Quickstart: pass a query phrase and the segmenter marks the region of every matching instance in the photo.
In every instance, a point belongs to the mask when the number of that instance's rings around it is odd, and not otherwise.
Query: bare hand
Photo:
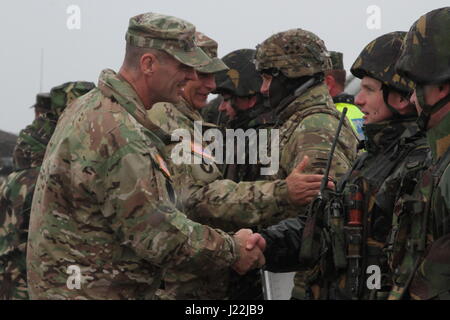
[[[233,265],[232,268],[238,273],[242,275],[251,269],[258,268],[262,267],[265,263],[265,259],[263,254],[259,246],[260,245],[265,248],[265,240],[259,234],[255,234],[249,229],[241,229],[234,235],[234,239],[239,249],[240,257]],[[259,245],[254,245],[252,250],[247,249],[247,243],[249,242],[258,244]]]
[[[251,250],[255,248],[256,246],[260,248],[261,251],[264,251],[266,247],[266,242],[264,238],[258,233],[254,233],[249,237],[246,244],[246,248],[247,250]]]
[[[321,181],[324,175],[316,174],[304,174],[303,172],[309,162],[309,158],[306,155],[301,162],[297,166],[286,179],[289,200],[292,204],[297,205],[305,205],[310,203],[318,194],[320,190]],[[329,181],[327,187],[333,190],[334,186],[333,182]]]

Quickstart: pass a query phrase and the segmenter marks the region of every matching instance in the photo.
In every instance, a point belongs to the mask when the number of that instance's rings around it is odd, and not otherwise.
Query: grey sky
[[[2,0],[0,6],[0,30],[1,38],[0,65],[2,72],[0,83],[0,129],[10,132],[17,133],[33,120],[34,114],[30,108],[40,88],[40,74],[41,48],[44,52],[43,92],[66,81],[81,80],[97,82],[98,75],[103,68],[118,69],[122,62],[125,42],[124,37],[129,18],[137,14],[150,11],[177,16],[193,23],[201,31],[218,41],[220,57],[234,50],[242,48],[252,48],[274,33],[298,27],[312,31],[324,40],[328,49],[344,52],[344,66],[348,69],[365,44],[378,36],[388,32],[400,30],[406,31],[419,16],[433,9],[449,5],[448,0],[418,1],[405,0],[389,1],[380,0],[338,1],[324,0],[320,1],[290,0],[166,0],[162,1],[146,0]],[[66,23],[70,15],[66,11],[70,5],[78,5],[81,11],[81,28],[77,30],[68,30]],[[380,7],[381,29],[369,29],[366,23],[371,15],[365,11],[372,5]]]

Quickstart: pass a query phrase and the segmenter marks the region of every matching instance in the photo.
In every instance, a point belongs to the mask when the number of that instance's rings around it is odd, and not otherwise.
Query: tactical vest
[[[394,226],[390,241],[390,262],[391,266],[394,271],[393,276],[394,286],[389,296],[389,300],[398,300],[410,298],[407,293],[413,277],[424,257],[428,248],[435,239],[431,239],[429,235],[433,202],[433,196],[438,185],[445,170],[447,170],[450,163],[450,148],[434,166],[430,157],[427,162],[430,167],[421,175],[417,175],[413,179],[421,181],[422,185],[418,184],[419,188],[406,190],[409,197],[399,203],[397,210],[400,216],[394,216]]]
[[[424,138],[407,138],[394,142],[378,154],[365,153],[356,160],[352,168],[340,181],[334,193],[330,191],[326,201],[314,201],[311,205],[303,235],[299,259],[307,264],[310,268],[305,277],[305,299],[385,299],[392,285],[389,281],[386,255],[383,253],[384,243],[391,226],[391,218],[383,216],[382,210],[375,208],[375,197],[379,189],[388,176],[408,157],[408,164],[415,163],[423,164],[428,151],[424,145]],[[366,282],[367,272],[369,266],[378,266],[381,273],[381,287],[369,289]]]

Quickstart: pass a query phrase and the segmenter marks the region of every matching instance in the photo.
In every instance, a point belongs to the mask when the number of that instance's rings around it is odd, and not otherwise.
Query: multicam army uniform
[[[224,180],[215,163],[207,163],[203,160],[201,164],[184,164],[176,165],[172,163],[173,180],[178,196],[178,207],[186,213],[193,220],[228,231],[232,231],[244,227],[254,227],[261,224],[267,225],[279,221],[284,217],[285,208],[289,206],[285,181],[279,180],[271,182],[265,181],[236,183],[230,180]],[[200,276],[187,272],[169,272],[165,277],[165,291],[159,295],[163,298],[174,299],[222,299],[230,297],[229,290],[230,275],[225,272],[220,275],[214,274]],[[182,101],[176,105],[165,103],[155,104],[147,113],[148,118],[167,134],[171,134],[177,129],[184,129],[189,133],[190,137],[194,138],[194,121],[203,121],[200,113],[183,98]],[[193,144],[191,149],[193,157],[208,156],[202,152],[204,145]],[[170,157],[175,146],[171,144],[166,146],[166,156]],[[204,122],[202,128],[197,128],[199,132],[216,127]],[[231,276],[235,278],[234,271]]]
[[[308,156],[310,160],[305,173],[324,173],[326,163],[340,118],[340,114],[335,108],[326,86],[320,78],[314,78],[319,74],[331,68],[331,62],[328,53],[322,40],[312,33],[301,29],[292,29],[272,36],[263,42],[257,49],[255,61],[257,70],[261,72],[275,68],[288,78],[311,76],[309,83],[303,85],[302,89],[283,99],[279,105],[275,108],[276,120],[275,128],[279,129],[280,145],[280,169],[275,177],[281,179],[287,177],[291,172],[302,160],[304,156]],[[335,178],[343,175],[350,167],[356,156],[358,140],[346,118],[339,138],[331,168],[331,176]],[[316,56],[311,56],[310,52],[314,52]]]
[[[14,152],[14,159],[15,171],[9,175],[7,182],[0,196],[0,259],[1,263],[0,278],[0,299],[28,299],[25,261],[29,218],[33,193],[47,145],[54,130],[58,117],[65,107],[69,103],[75,98],[87,92],[94,87],[94,83],[82,82],[69,82],[52,89],[50,94],[38,94],[35,108],[39,108],[40,114],[31,124],[21,131]]]
[[[170,174],[157,147],[163,149],[163,143],[155,136],[154,126],[147,119],[145,110],[132,87],[112,71],[106,69],[100,76],[98,89],[93,90],[68,108],[62,117],[53,137],[37,183],[31,214],[27,263],[30,294],[33,299],[87,299],[151,299],[159,285],[165,268],[171,266],[198,273],[215,272],[234,263],[237,258],[233,239],[224,233],[193,222],[174,207],[175,195],[170,182]],[[80,268],[82,277],[80,289],[71,290],[65,285],[68,279],[67,268],[73,264]]]
[[[37,184],[31,213],[27,259],[29,291],[32,298],[77,299],[153,299],[165,270],[169,267],[200,274],[219,272],[235,263],[239,257],[239,249],[233,238],[222,231],[193,222],[175,208],[176,197],[171,182],[170,173],[162,154],[166,138],[156,126],[148,119],[144,105],[131,85],[111,70],[104,70],[100,75],[98,88],[85,95],[65,111],[50,142]],[[131,17],[126,37],[128,45],[163,50],[185,65],[199,67],[211,61],[194,43],[195,26],[185,21],[174,17],[151,13]],[[67,272],[69,267],[76,273],[72,278],[74,286],[70,285]]]
[[[311,77],[291,94],[283,99],[275,110],[277,123],[274,127],[279,129],[280,141],[280,169],[275,177],[280,179],[288,176],[291,172],[302,160],[305,155],[310,159],[304,173],[324,173],[327,161],[339,122],[340,114],[336,109],[321,75],[331,68],[331,60],[322,40],[312,33],[301,29],[292,29],[272,36],[263,42],[257,49],[255,61],[257,69],[263,73],[270,72],[274,69],[279,70],[285,78],[297,78],[307,76]],[[333,178],[339,178],[349,169],[356,156],[358,140],[347,119],[344,119],[344,125],[338,138],[330,173]],[[294,277],[294,297],[299,289],[304,286],[305,273],[301,272]],[[296,213],[302,215],[306,215],[306,206],[298,209]]]
[[[221,173],[215,164],[202,161],[202,164],[168,164],[173,174],[172,179],[178,195],[178,207],[184,211],[193,220],[229,231],[244,227],[251,227],[264,222],[276,221],[276,215],[283,216],[284,208],[288,207],[286,186],[284,181],[267,182],[263,181],[252,183],[236,183],[230,180],[223,180]],[[199,276],[187,271],[183,272],[168,272],[165,277],[165,291],[160,293],[160,297],[166,299],[224,299],[229,297],[229,272],[225,271],[221,274],[206,274]],[[168,134],[177,129],[186,129],[193,138],[194,134],[194,121],[201,119],[200,114],[190,106],[185,100],[175,106],[167,103],[156,104],[148,112],[148,118]],[[192,146],[192,157],[202,157],[202,145]],[[165,153],[169,158],[175,145],[166,145]],[[205,123],[203,129],[214,128]],[[200,133],[203,128],[199,128]]]
[[[395,286],[390,295],[389,299],[450,299],[450,170],[449,166],[450,162],[450,114],[444,108],[448,108],[450,101],[450,92],[432,105],[426,103],[425,84],[444,84],[450,82],[450,52],[447,47],[450,40],[450,6],[438,9],[433,10],[422,16],[413,24],[407,35],[402,48],[402,53],[396,65],[398,73],[415,82],[417,99],[422,110],[419,116],[419,125],[426,134],[431,150],[432,159],[430,168],[423,174],[415,190],[409,190],[409,197],[398,202],[396,207],[398,214],[398,230],[393,242],[393,253],[391,261],[395,270],[394,277]],[[439,111],[445,111],[438,123],[431,128],[427,126],[432,116]]]

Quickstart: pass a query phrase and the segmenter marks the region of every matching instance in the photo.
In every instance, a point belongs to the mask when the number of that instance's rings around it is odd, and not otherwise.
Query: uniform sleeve
[[[266,249],[264,252],[266,263],[265,267],[268,271],[275,272],[287,272],[296,271],[301,268],[301,264],[299,260],[299,256],[301,245],[301,240],[305,222],[303,217],[298,217],[284,220],[279,223],[261,231],[261,234],[266,241]]]
[[[112,228],[123,245],[128,246],[139,256],[155,265],[163,267],[181,267],[187,272],[200,274],[206,270],[219,269],[232,265],[238,257],[233,238],[221,231],[191,221],[182,213],[176,209],[168,196],[171,186],[168,180],[156,166],[149,152],[149,146],[139,140],[128,144],[121,148],[109,159],[105,169],[107,194],[104,209],[105,215],[111,215]]]
[[[308,156],[310,160],[308,165],[304,173],[323,174],[325,170],[328,156],[332,146],[339,120],[330,115],[318,113],[309,116],[302,120],[289,138],[285,148],[283,148],[280,160],[280,166],[284,171],[287,176],[301,162],[304,156]],[[330,171],[330,175],[336,179],[343,175],[351,166],[356,157],[356,149],[357,139],[349,125],[344,125],[341,130],[337,145],[333,156],[333,160]]]
[[[285,218],[291,216],[293,210],[286,210],[292,208],[288,201],[287,186],[285,180],[266,181],[244,182],[237,183],[231,180],[222,179],[210,183],[202,187],[196,187],[195,183],[191,185],[191,191],[190,196],[186,199],[188,215],[194,220],[226,230],[234,230],[238,228],[249,227],[254,227],[258,225],[268,226]]]

